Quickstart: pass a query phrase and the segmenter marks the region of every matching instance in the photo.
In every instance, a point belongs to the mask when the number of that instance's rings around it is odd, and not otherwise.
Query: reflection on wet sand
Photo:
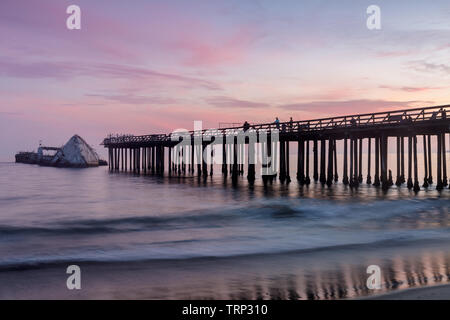
[[[410,253],[406,255],[395,254],[391,257],[377,260],[371,258],[355,264],[355,260],[344,261],[328,269],[314,263],[310,265],[310,258],[306,258],[305,264],[297,266],[290,263],[298,259],[293,260],[282,257],[277,261],[285,266],[274,266],[273,261],[265,264],[266,268],[255,266],[253,277],[249,269],[244,272],[239,271],[234,274],[233,270],[226,267],[219,268],[214,261],[213,266],[216,270],[218,277],[213,279],[208,275],[204,275],[204,281],[189,284],[195,287],[190,293],[189,298],[196,299],[236,299],[311,300],[327,300],[357,298],[410,288],[450,283],[450,252],[443,250],[438,250],[433,252],[421,252],[421,256],[416,256]],[[365,269],[372,264],[380,265],[382,276],[382,288],[378,290],[367,289],[366,283],[368,276]],[[158,294],[158,298],[180,299],[186,298],[185,294],[190,289],[179,287],[171,282],[168,287],[167,296]],[[187,277],[194,280],[201,271],[196,266]],[[243,263],[246,267],[250,267],[257,263],[261,263],[260,259],[256,257],[256,261]],[[210,264],[206,262],[202,269]],[[236,262],[239,267],[241,262]],[[207,284],[207,288],[203,285]]]

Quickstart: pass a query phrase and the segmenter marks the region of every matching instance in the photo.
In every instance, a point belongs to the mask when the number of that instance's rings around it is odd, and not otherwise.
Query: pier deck
[[[366,182],[386,189],[394,183],[391,171],[388,167],[388,137],[395,137],[397,144],[397,175],[395,183],[400,185],[406,182],[408,187],[420,191],[418,175],[417,146],[418,136],[422,136],[423,142],[424,171],[423,188],[433,184],[432,169],[436,165],[436,189],[442,189],[448,185],[447,177],[446,134],[450,133],[450,120],[447,116],[450,105],[333,117],[319,119],[273,123],[251,124],[247,127],[241,126],[203,130],[134,136],[110,136],[104,139],[102,145],[109,149],[110,171],[120,170],[148,174],[164,174],[167,160],[167,174],[195,174],[195,166],[199,176],[207,176],[212,174],[213,166],[209,163],[212,155],[222,164],[222,173],[226,176],[229,172],[233,178],[244,173],[244,164],[248,164],[247,177],[251,184],[255,180],[255,160],[260,157],[262,161],[262,175],[264,184],[278,176],[281,182],[290,182],[289,145],[293,142],[297,142],[297,178],[300,184],[309,184],[313,179],[329,186],[338,181],[337,149],[336,140],[343,140],[342,182],[356,188],[363,181],[362,172],[362,163],[363,141],[366,140],[366,150],[368,157]],[[405,171],[405,139],[407,143],[407,156],[408,172]],[[219,156],[213,150],[212,145],[223,152]],[[312,177],[310,177],[310,155],[312,159]],[[372,162],[372,143],[375,150]],[[373,163],[374,175],[373,182],[371,174]],[[436,148],[431,148],[432,143],[436,143]],[[436,157],[432,157],[432,150],[436,153]]]

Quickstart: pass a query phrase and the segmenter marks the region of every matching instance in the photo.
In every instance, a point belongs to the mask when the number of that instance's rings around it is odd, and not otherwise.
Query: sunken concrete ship
[[[83,139],[78,135],[74,135],[65,145],[59,148],[57,147],[53,147],[39,146],[37,152],[20,152],[15,155],[15,159],[17,163],[36,164],[44,166],[62,167],[71,168],[82,168],[102,166],[107,164],[106,160],[101,160],[95,150]]]

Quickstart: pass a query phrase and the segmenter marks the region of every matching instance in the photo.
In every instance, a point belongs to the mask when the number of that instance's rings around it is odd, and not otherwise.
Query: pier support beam
[[[255,180],[255,162],[256,156],[255,158],[256,149],[255,151],[256,146],[254,142],[250,141],[250,138],[249,141],[247,150],[248,154],[248,162],[247,179],[250,185],[253,185]]]
[[[333,181],[333,170],[334,166],[333,161],[334,157],[333,156],[333,145],[334,147],[333,139],[330,138],[328,141],[328,161],[327,176],[326,183],[329,187],[332,185]]]
[[[401,184],[405,183],[406,182],[405,177],[405,163],[404,142],[404,138],[402,135],[400,138],[400,146],[401,152],[400,150],[401,172]]]
[[[416,134],[413,138],[414,147],[413,152],[414,150],[414,185],[413,190],[417,193],[420,189],[418,175],[418,169],[417,146],[417,138]]]
[[[428,143],[427,147],[428,153],[428,166],[429,164],[428,173],[428,183],[429,185],[433,184],[432,169],[432,165],[431,148],[431,135],[428,135],[427,139]]]
[[[267,143],[265,142],[261,142],[260,145],[262,168],[262,178],[264,186],[266,186],[268,181],[267,172],[268,161],[267,150]]]
[[[154,175],[156,170],[155,165],[156,167],[156,148],[154,145],[152,148],[152,158],[151,162],[152,160],[152,166],[151,164],[152,169],[151,171],[152,175]]]
[[[428,188],[429,184],[428,183],[428,163],[427,142],[426,135],[423,135],[423,147],[424,165],[424,181],[423,186],[424,188]]]
[[[227,176],[228,172],[227,167],[227,148],[226,139],[224,135],[223,139],[222,148],[222,174],[225,176]]]
[[[109,147],[108,150],[108,167],[109,171],[111,171],[112,165],[112,153],[111,149],[113,148]]]
[[[389,180],[388,179],[388,137],[384,135],[382,135],[381,140],[381,155],[382,153],[381,160],[381,176],[382,188],[386,190],[387,189],[389,188],[390,184]]]
[[[342,181],[344,185],[348,185],[349,184],[348,171],[348,158],[347,160],[348,155],[347,144],[348,146],[347,139],[348,138],[344,138],[344,143],[343,168],[343,181]]]
[[[334,167],[334,180],[337,184],[339,178],[338,171],[337,153],[337,143],[335,139],[333,139],[333,149]]]
[[[237,182],[238,172],[238,152],[237,137],[234,137],[233,140],[233,152],[232,171],[232,178],[233,182]]]
[[[373,185],[378,187],[379,186],[380,186],[380,145],[380,139],[381,138],[377,137],[375,139],[375,174],[374,181]]]
[[[371,176],[371,139],[369,136],[368,141],[368,150],[367,154],[368,160],[367,174],[366,183],[370,185],[372,183]]]
[[[319,178],[318,171],[318,142],[316,138],[314,141],[313,139],[313,180],[317,182]]]
[[[443,132],[441,136],[442,136],[442,166],[443,176],[442,180],[443,186],[447,186],[448,184],[447,176],[446,153],[446,145],[445,136],[445,132]]]
[[[437,136],[437,182],[436,189],[438,190],[442,190],[444,186],[443,187],[442,174],[442,136],[443,135],[439,134]]]
[[[211,160],[210,167],[210,176],[214,175],[213,174],[214,157],[214,145],[212,144],[210,144],[210,156],[211,158],[210,162]]]
[[[354,185],[354,147],[354,139],[352,138],[350,138],[350,162],[349,179],[349,183],[350,187],[353,187]]]
[[[359,184],[359,172],[358,174],[359,165],[358,156],[359,158],[358,145],[358,138],[355,138],[354,141],[354,173],[353,184],[356,188]]]
[[[397,154],[396,153],[397,158],[397,162],[396,183],[394,183],[398,186],[400,186],[402,184],[401,177],[401,142],[400,137],[397,137],[397,146],[396,150]]]
[[[172,155],[173,149],[174,148],[170,147],[168,149],[168,174],[170,178],[172,171]]]
[[[279,160],[280,166],[280,173],[279,178],[282,184],[283,183],[284,183],[286,179],[286,172],[285,167],[286,161],[285,156],[286,158],[285,141],[280,140],[280,162]]]
[[[412,137],[410,136],[408,136],[408,176],[407,185],[408,189],[409,189],[413,188],[412,173]]]
[[[321,143],[320,164],[320,177],[319,179],[322,184],[325,184],[326,182],[326,140],[322,138]]]
[[[309,158],[310,148],[310,144],[309,140],[306,140],[306,166],[305,171],[306,169],[305,178],[305,184],[309,185],[311,181],[309,174],[309,166],[310,162]]]
[[[300,182],[298,183],[302,185],[305,183],[304,164],[304,141],[303,139],[299,137],[298,142],[298,146],[297,165],[297,180]]]
[[[289,144],[289,140],[287,140],[286,143],[286,154],[285,156],[286,162],[285,166],[286,170],[286,183],[290,183],[291,182],[290,173],[290,159],[289,155],[290,151]]]
[[[203,177],[207,177],[208,173],[207,167],[207,163],[205,157],[206,153],[205,151],[207,147],[207,145],[206,144],[202,144],[202,153],[201,157],[202,165],[202,173]]]
[[[194,165],[195,167],[195,148],[194,137],[191,137],[190,156],[191,156],[190,169],[190,173],[193,174],[194,174],[195,170]]]
[[[362,169],[362,144],[363,140],[361,137],[359,140],[359,157],[358,162],[359,160],[358,178],[358,182],[361,183],[363,182]]]

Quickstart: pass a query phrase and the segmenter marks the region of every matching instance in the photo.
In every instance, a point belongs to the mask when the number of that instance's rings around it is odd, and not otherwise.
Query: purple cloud
[[[180,101],[178,99],[163,97],[158,97],[142,96],[131,94],[114,95],[102,94],[87,94],[84,96],[91,97],[97,97],[123,104],[138,105],[161,105],[174,104]]]
[[[223,96],[215,96],[217,97],[212,97],[205,99],[207,103],[215,107],[222,108],[253,108],[251,109],[258,108],[265,108],[270,107],[270,105],[266,103],[255,102],[244,100],[237,99]]]
[[[303,103],[286,104],[279,106],[281,109],[290,110],[304,111],[325,114],[325,113],[334,114],[346,114],[367,113],[390,109],[409,108],[419,103],[425,104],[433,102],[415,101],[400,101],[378,100],[349,100],[347,101],[319,101]]]
[[[2,57],[0,60],[0,75],[4,76],[20,78],[29,78],[33,79],[40,78],[49,78],[61,80],[82,76],[87,76],[95,78],[111,78],[142,81],[144,80],[162,82],[166,82],[186,88],[201,88],[211,90],[221,90],[220,86],[214,82],[193,77],[175,74],[164,73],[144,68],[114,64],[84,64],[76,62],[48,62],[44,61],[38,62],[20,62],[13,59]]]

